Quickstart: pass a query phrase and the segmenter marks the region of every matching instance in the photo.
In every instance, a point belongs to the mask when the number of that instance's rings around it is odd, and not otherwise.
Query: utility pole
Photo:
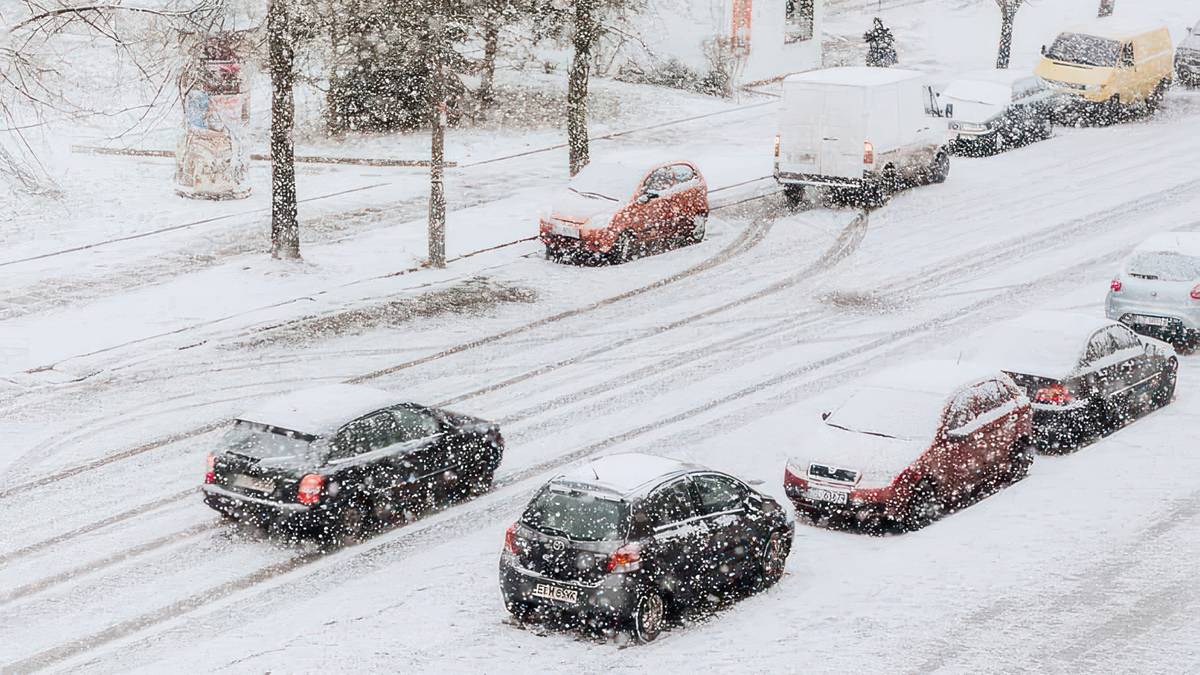
[[[445,0],[433,0],[435,12],[431,23],[434,72],[432,80],[431,97],[435,110],[431,133],[430,190],[428,229],[428,265],[435,268],[444,268],[446,264],[445,255],[445,232],[446,206],[444,190],[445,130],[447,122],[445,69],[446,23]]]

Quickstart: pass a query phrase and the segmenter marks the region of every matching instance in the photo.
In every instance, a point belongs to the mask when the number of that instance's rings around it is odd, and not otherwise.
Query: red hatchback
[[[785,470],[785,491],[799,512],[817,520],[827,518],[831,524],[858,526],[868,531],[920,529],[946,511],[963,506],[1023,476],[1031,463],[1031,406],[1029,400],[1005,373],[948,362],[926,362],[880,373],[855,388],[817,424],[801,430],[801,444]]]
[[[628,261],[647,248],[656,248],[678,241],[694,243],[704,239],[709,211],[707,184],[697,167],[688,161],[670,161],[646,166],[598,162],[590,164],[573,178],[547,214],[540,220],[540,238],[546,248],[548,258],[557,259],[570,254],[581,254],[617,263]]]

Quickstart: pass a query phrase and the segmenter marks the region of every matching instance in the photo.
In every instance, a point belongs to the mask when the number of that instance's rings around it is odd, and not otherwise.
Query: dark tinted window
[[[658,489],[648,497],[644,505],[644,510],[650,520],[651,527],[661,527],[682,521],[696,516],[696,509],[690,486],[687,480],[679,480]]]
[[[672,187],[674,183],[674,179],[671,171],[669,167],[663,167],[652,172],[646,179],[644,185],[644,191],[651,192],[659,192],[664,191]]]
[[[397,442],[409,441],[432,436],[440,432],[440,425],[431,412],[423,410],[405,407],[393,410],[392,414],[397,422],[398,436]]]
[[[1096,333],[1089,341],[1086,349],[1083,361],[1084,365],[1093,364],[1113,354],[1117,349],[1116,344],[1108,330],[1103,330]]]
[[[700,513],[704,515],[736,509],[742,505],[746,492],[744,487],[735,481],[726,477],[714,475],[697,475],[692,478],[700,500]]]
[[[1134,332],[1123,326],[1113,326],[1108,329],[1118,350],[1135,348],[1140,349],[1142,345],[1140,340]]]
[[[623,502],[575,491],[561,491],[546,487],[529,505],[522,517],[522,523],[547,534],[562,536],[581,541],[594,541],[622,539],[627,526],[628,506]]]
[[[979,402],[975,388],[964,388],[953,396],[947,410],[946,428],[952,430],[965,426],[974,420],[978,412]]]
[[[401,428],[396,418],[385,412],[379,412],[352,422],[343,427],[336,436],[330,459],[343,459],[394,445],[402,440]]]
[[[694,170],[688,165],[679,164],[672,167],[674,178],[677,183],[684,183],[690,181],[695,178],[696,175]]]
[[[312,453],[311,442],[315,438],[304,434],[261,424],[238,420],[225,435],[223,441],[225,446],[229,451],[245,456],[262,459],[268,458],[279,459],[295,457],[306,458]]]

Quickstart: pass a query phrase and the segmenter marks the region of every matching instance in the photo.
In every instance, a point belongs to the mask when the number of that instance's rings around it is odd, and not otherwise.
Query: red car
[[[1031,463],[1031,404],[1023,392],[1003,372],[949,362],[925,362],[877,374],[851,390],[838,406],[823,414],[821,422],[801,431],[801,446],[789,461],[785,474],[785,492],[798,510],[814,519],[874,531],[920,529],[944,512],[961,506],[1023,476]]]
[[[590,164],[574,177],[548,213],[540,220],[540,239],[546,247],[548,259],[560,259],[566,255],[594,257],[617,263],[628,261],[644,250],[679,241],[694,243],[704,240],[709,211],[707,183],[696,166],[688,161],[672,161],[646,166],[599,162]]]

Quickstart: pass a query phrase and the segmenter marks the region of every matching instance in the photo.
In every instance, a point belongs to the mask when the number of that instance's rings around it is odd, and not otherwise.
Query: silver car
[[[1123,264],[1119,274],[1112,281],[1106,301],[1107,318],[1120,321],[1142,334],[1194,347],[1200,334],[1200,233],[1171,232],[1153,236],[1139,245]]]
[[[1187,29],[1188,35],[1177,47],[1175,59],[1175,68],[1177,80],[1186,86],[1193,87],[1200,87],[1200,21],[1195,27]]]

